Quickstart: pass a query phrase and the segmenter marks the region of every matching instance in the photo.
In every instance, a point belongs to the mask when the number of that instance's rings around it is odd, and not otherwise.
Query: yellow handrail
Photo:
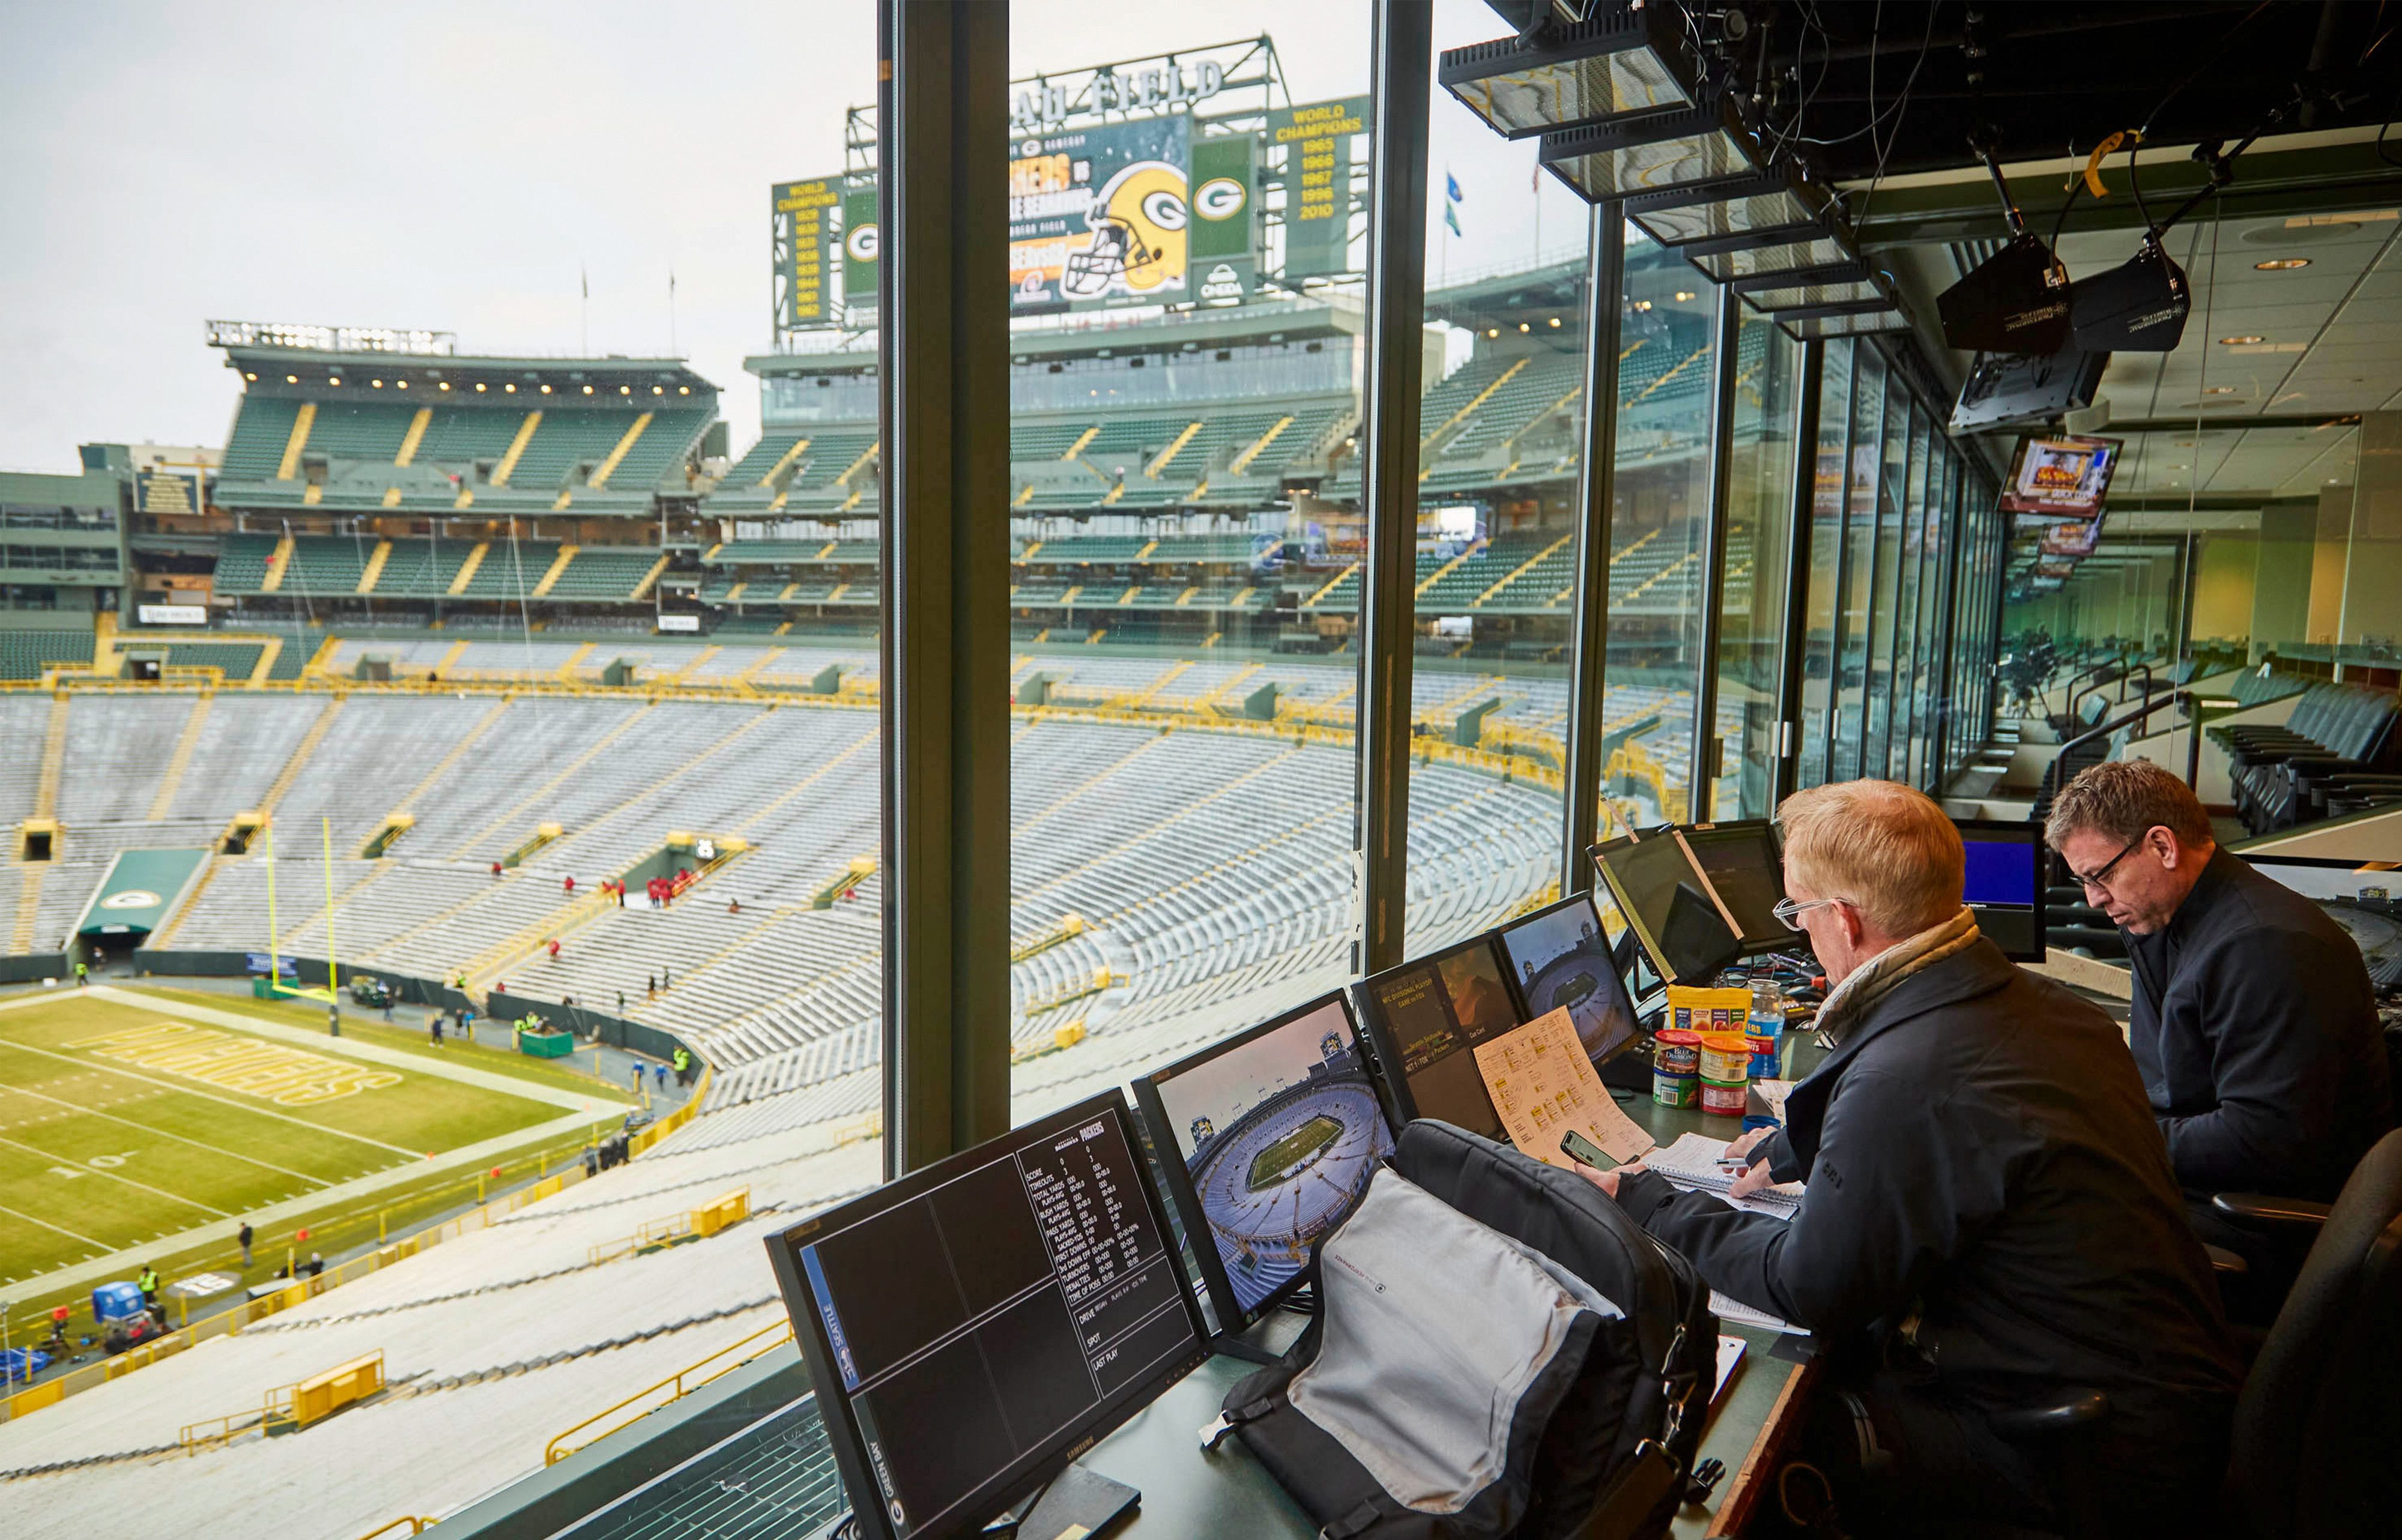
[[[664,1381],[645,1388],[563,1431],[545,1445],[545,1466],[558,1463],[582,1448],[724,1376],[791,1338],[792,1325],[787,1319],[750,1334],[699,1360]],[[598,1433],[570,1447],[567,1440],[660,1391],[672,1392],[662,1400],[602,1433]],[[699,1370],[734,1354],[740,1354],[705,1375]]]
[[[408,1526],[408,1533],[413,1536],[436,1524],[437,1520],[431,1517],[412,1516],[402,1516],[360,1537],[360,1540],[375,1540],[391,1533],[405,1524]]]

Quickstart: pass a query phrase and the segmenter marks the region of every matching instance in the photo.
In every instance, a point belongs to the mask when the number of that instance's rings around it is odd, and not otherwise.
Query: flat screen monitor
[[[863,1540],[944,1540],[971,1533],[1066,1467],[1075,1451],[1121,1423],[1208,1356],[1196,1303],[1174,1252],[1160,1198],[1146,1174],[1122,1093],[1112,1089],[803,1221],[766,1242],[818,1396],[823,1422]]]
[[[2018,516],[2090,520],[2100,516],[2123,441],[2070,434],[2039,434],[2022,438],[1998,502],[2000,512]]]
[[[1746,953],[1780,950],[1800,944],[1795,931],[1776,918],[1773,908],[1786,897],[1782,873],[1781,849],[1773,825],[1764,819],[1687,826],[1678,832],[1699,869],[1705,874],[1735,928]]]
[[[2095,554],[2103,522],[2102,516],[2090,520],[2065,521],[2046,526],[2039,537],[2038,553],[2040,557],[2078,558]]]
[[[1703,983],[1743,954],[1739,932],[1686,846],[1668,832],[1641,837],[1627,836],[1601,843],[1592,852],[1598,871],[1629,920],[1645,953],[1664,983]]]
[[[2045,956],[2045,859],[2040,826],[2030,822],[1994,820],[1954,820],[1964,844],[1964,901],[1974,914],[1981,931],[2014,961],[2042,961]]]
[[[1132,1087],[1158,1152],[1168,1194],[1177,1206],[1222,1327],[1232,1332],[1249,1326],[1300,1284],[1314,1241],[1350,1214],[1380,1161],[1393,1151],[1393,1138],[1346,998],[1336,992],[1139,1079]]]
[[[1613,956],[1610,940],[1590,897],[1581,894],[1500,928],[1498,937],[1526,1021],[1566,1008],[1587,1054],[1597,1066],[1630,1046],[1638,1035],[1634,1007]]]
[[[1471,1052],[1475,1045],[1523,1024],[1492,938],[1487,935],[1374,976],[1355,986],[1361,1016],[1398,1120],[1429,1116],[1498,1140],[1505,1135]]]

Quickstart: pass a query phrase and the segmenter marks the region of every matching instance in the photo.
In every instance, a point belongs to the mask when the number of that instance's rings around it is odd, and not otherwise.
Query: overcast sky
[[[653,355],[670,349],[669,272],[675,274],[674,341],[720,388],[738,455],[756,434],[757,394],[739,360],[769,344],[768,185],[840,170],[843,109],[873,99],[875,31],[871,0],[697,0],[687,5],[429,0],[407,7],[246,3],[0,0],[0,469],[72,470],[80,441],[223,445],[240,383],[202,337],[208,318],[449,329],[464,352],[571,354],[586,344],[578,272],[589,271],[588,349]],[[1019,0],[1013,9],[1013,73],[1064,69],[1266,33],[1274,37],[1295,102],[1365,92],[1369,78],[1367,0],[1218,0],[1207,7]],[[1443,96],[1434,123],[1435,220],[1446,167],[1461,181],[1463,235],[1430,248],[1430,268],[1458,272],[1530,254],[1536,241],[1531,144],[1504,144]],[[1436,47],[1478,41],[1504,31],[1481,0],[1439,0]],[[1545,177],[1539,240],[1549,249],[1574,237],[1581,206]]]

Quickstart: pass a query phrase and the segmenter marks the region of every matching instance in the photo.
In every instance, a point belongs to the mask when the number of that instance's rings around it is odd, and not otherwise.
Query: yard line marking
[[[0,1214],[4,1214],[66,1235],[89,1244],[106,1247],[106,1243],[19,1211],[0,1205]]]
[[[424,1153],[287,1115],[266,1106],[254,1106],[112,1066],[98,1073],[118,1076],[247,1112],[291,1123],[315,1132],[370,1145],[415,1160]],[[19,1052],[37,1054],[84,1067],[89,1062],[21,1042],[0,1039],[0,1052]]]
[[[254,1157],[209,1144],[63,1099],[53,1097],[0,1080],[0,1093],[13,1092],[75,1109],[87,1115],[103,1118],[159,1136],[237,1160],[324,1187],[333,1186],[330,1181],[268,1162]],[[121,1105],[124,1097],[117,1102],[104,1105]]]
[[[117,1175],[114,1171],[95,1168],[78,1162],[88,1174],[121,1183],[176,1203],[196,1208],[226,1217],[232,1217],[232,1214],[200,1202]],[[60,1160],[72,1159],[0,1136],[0,1145],[16,1148],[46,1160]]]

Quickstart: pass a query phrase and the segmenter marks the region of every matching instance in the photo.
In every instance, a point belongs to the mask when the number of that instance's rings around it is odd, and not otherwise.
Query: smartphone
[[[1617,1162],[1612,1161],[1588,1138],[1571,1128],[1564,1133],[1560,1145],[1561,1151],[1574,1161],[1594,1170],[1605,1172],[1616,1169]]]

